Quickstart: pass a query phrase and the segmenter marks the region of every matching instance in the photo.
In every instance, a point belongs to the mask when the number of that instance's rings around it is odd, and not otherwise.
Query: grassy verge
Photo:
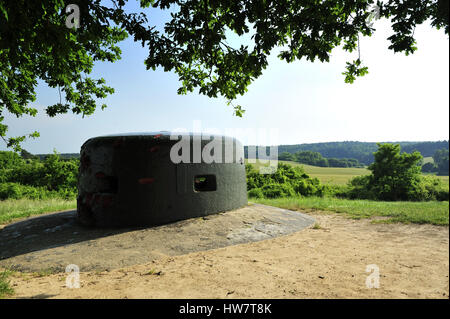
[[[1,299],[8,295],[12,295],[14,292],[15,291],[11,288],[10,283],[8,279],[8,277],[10,274],[9,272],[5,270],[0,272],[0,299]]]
[[[251,199],[252,202],[264,204],[292,210],[312,209],[315,210],[329,211],[343,214],[351,218],[355,219],[379,217],[390,217],[381,221],[390,223],[393,222],[412,223],[442,225],[449,225],[449,202],[440,202],[436,201],[424,202],[388,202],[361,200],[351,200],[323,197],[325,198],[311,197],[306,197],[302,198],[289,198],[267,199]]]
[[[17,200],[9,199],[7,200],[0,201],[0,224],[4,224],[9,223],[17,219],[24,218],[49,212],[66,210],[76,208],[76,200],[52,199],[41,200],[21,199]]]

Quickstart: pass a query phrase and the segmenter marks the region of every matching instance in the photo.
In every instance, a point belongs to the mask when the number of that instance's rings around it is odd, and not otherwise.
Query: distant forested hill
[[[58,155],[60,155],[61,159],[65,159],[78,158],[80,157],[80,154],[78,153],[62,153]],[[45,160],[50,154],[37,154],[34,156],[36,156],[41,160]]]
[[[310,151],[319,153],[326,158],[339,158],[356,159],[361,163],[368,165],[373,162],[373,154],[377,149],[377,144],[368,142],[346,141],[344,142],[337,142],[315,143],[307,144],[285,145],[279,145],[278,150],[279,155],[285,152],[293,154],[299,151]],[[424,157],[432,157],[438,149],[449,149],[449,141],[438,141],[436,142],[382,142],[385,143],[393,143],[401,145],[402,151],[410,153],[418,150]],[[248,146],[244,146],[245,157],[248,158]]]

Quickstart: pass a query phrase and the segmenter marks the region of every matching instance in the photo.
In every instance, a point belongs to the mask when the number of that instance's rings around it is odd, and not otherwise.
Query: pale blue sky
[[[50,153],[54,148],[61,153],[78,152],[83,142],[90,137],[117,133],[157,131],[184,128],[192,131],[199,120],[203,130],[212,129],[219,133],[226,134],[230,128],[236,128],[277,132],[277,140],[266,138],[253,138],[248,134],[234,134],[245,144],[292,144],[349,140],[368,141],[416,141],[449,139],[449,41],[443,30],[437,31],[426,25],[419,26],[416,30],[419,51],[409,57],[386,50],[389,44],[386,39],[391,33],[386,21],[377,21],[375,25],[377,29],[375,36],[361,39],[362,59],[369,68],[369,74],[350,85],[343,82],[345,62],[356,58],[356,53],[350,54],[336,49],[329,63],[298,61],[288,64],[279,60],[275,54],[271,54],[269,66],[260,78],[253,83],[245,96],[238,98],[235,104],[241,104],[246,111],[243,118],[233,117],[233,109],[222,99],[213,99],[193,93],[182,96],[175,94],[179,84],[175,73],[165,73],[161,70],[147,71],[143,63],[148,51],[130,39],[121,44],[123,54],[121,60],[113,64],[100,62],[94,69],[95,76],[103,76],[109,85],[115,88],[116,93],[104,100],[109,106],[105,111],[98,110],[94,115],[83,118],[69,114],[52,118],[46,117],[43,106],[59,101],[58,92],[40,85],[38,89],[38,100],[33,104],[40,112],[35,118],[25,117],[18,119],[6,114],[4,122],[10,126],[10,135],[21,135],[37,130],[42,134],[40,138],[26,142],[23,146],[32,153]]]

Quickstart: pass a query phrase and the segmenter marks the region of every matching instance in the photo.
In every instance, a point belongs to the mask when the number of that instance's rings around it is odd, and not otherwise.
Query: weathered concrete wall
[[[242,144],[234,139],[223,137],[221,160],[208,164],[203,160],[199,163],[192,163],[194,143],[198,142],[202,150],[211,140],[200,140],[199,136],[191,135],[190,144],[190,163],[173,163],[170,158],[171,147],[179,140],[170,140],[169,133],[150,133],[145,135],[120,135],[99,137],[90,139],[82,146],[78,189],[77,212],[78,220],[83,224],[103,227],[130,226],[152,226],[195,217],[203,216],[244,206],[247,202],[245,169]],[[224,163],[230,160],[230,152],[226,152],[231,142],[233,146],[232,163]]]

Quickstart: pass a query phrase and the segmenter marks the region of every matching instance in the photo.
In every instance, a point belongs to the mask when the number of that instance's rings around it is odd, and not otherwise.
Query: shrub
[[[449,199],[449,185],[437,178],[432,176],[422,176],[421,181],[421,183],[425,189],[428,194],[428,200],[448,201]]]
[[[3,174],[2,182],[13,182],[18,183],[23,185],[36,186],[44,186],[43,179],[45,175],[44,170],[43,164],[38,160],[33,160],[25,164],[18,166],[16,166]]]
[[[432,176],[419,176],[412,180],[405,195],[407,201],[428,201],[432,200],[445,201],[449,200],[449,186],[437,178]],[[360,176],[353,178],[349,183],[347,193],[343,196],[352,199],[365,199],[378,200],[382,199],[376,191],[376,189],[371,188],[371,178],[370,174],[365,176]],[[390,190],[389,185],[385,185],[386,193]]]
[[[35,187],[26,185],[22,185],[17,183],[13,183],[4,183],[0,184],[0,200],[11,199],[19,199],[23,198],[36,199],[44,199],[52,197],[59,197],[58,193],[49,191],[44,187]]]
[[[347,198],[349,197],[348,194],[350,190],[349,186],[347,185],[327,184],[326,183],[323,187],[323,195],[326,196],[330,197]]]
[[[436,178],[421,176],[419,163],[423,157],[417,151],[411,154],[405,153],[400,153],[400,146],[391,144],[378,144],[379,148],[374,154],[375,160],[369,167],[373,174],[369,175],[355,177],[349,182],[347,197],[351,199],[368,199],[394,201],[400,200],[411,201],[440,200],[449,200],[448,187]]]
[[[400,144],[378,144],[378,150],[374,154],[375,161],[369,167],[372,173],[369,178],[369,190],[375,194],[377,199],[390,201],[405,200],[415,200],[415,192],[420,191],[417,187],[420,183],[421,171],[419,164],[423,158],[419,152],[410,153],[401,153]]]
[[[5,169],[12,168],[19,165],[23,162],[21,158],[17,153],[9,151],[0,151],[0,169]]]
[[[363,176],[359,176],[355,177],[349,181],[348,185],[348,189],[347,194],[343,197],[346,197],[352,199],[376,199],[376,196],[370,187],[370,180],[371,176],[369,175],[365,175]]]
[[[46,158],[44,165],[44,174],[45,176],[43,180],[44,185],[50,190],[76,189],[77,185],[78,167],[78,160],[62,161],[58,154],[53,154]]]
[[[267,184],[269,185],[264,185],[261,190],[265,198],[270,198],[289,197],[294,196],[296,195],[294,190],[291,185],[287,184]]]
[[[9,165],[8,168],[0,168],[0,199],[12,198],[17,199],[21,198],[40,199],[52,197],[58,197],[66,199],[71,199],[76,197],[77,189],[77,180],[79,163],[79,159],[63,160],[56,153],[49,156],[43,161],[37,159],[33,159],[14,161],[15,165]],[[15,159],[16,157],[10,155],[2,157],[9,159]]]
[[[268,198],[292,196],[298,195],[305,196],[323,196],[325,192],[325,188],[317,178],[310,178],[304,171],[302,167],[298,166],[293,167],[293,166],[287,164],[279,163],[277,170],[274,174],[260,174],[249,164],[246,165],[247,181],[247,189],[250,197],[262,196],[260,192],[253,189],[260,189],[264,197]]]
[[[251,198],[264,198],[264,195],[261,189],[259,188],[254,188],[249,191],[248,192],[248,196]]]
[[[292,182],[293,188],[296,193],[305,196],[313,196],[313,195],[318,193],[318,190],[316,186],[308,180],[303,179],[296,181]]]

